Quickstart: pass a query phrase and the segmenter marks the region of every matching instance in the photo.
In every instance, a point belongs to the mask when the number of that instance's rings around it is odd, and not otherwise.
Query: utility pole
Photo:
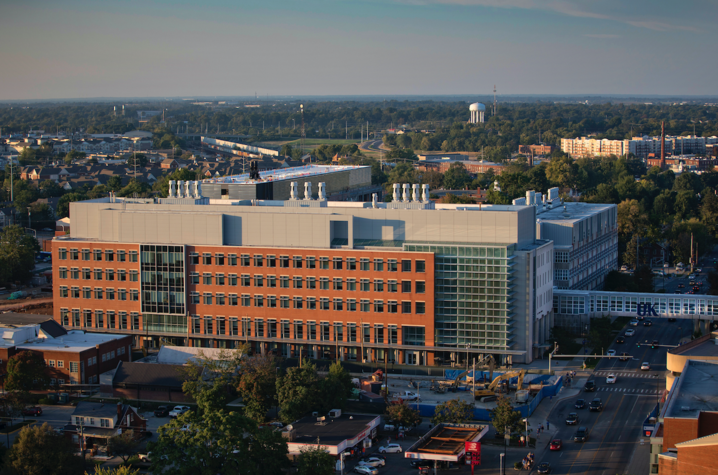
[[[474,356],[473,360],[472,375],[472,395],[475,394],[475,387],[476,377],[475,373],[476,365],[476,359]],[[472,396],[474,407],[476,406],[475,402],[476,398]]]
[[[303,156],[306,134],[305,134],[304,113],[303,104],[300,104],[301,114],[301,150]]]
[[[694,240],[693,237],[693,233],[691,233],[691,241],[690,254],[690,258],[691,274],[693,274],[694,266],[694,257],[693,248],[694,250],[693,244]]]
[[[348,139],[348,121],[345,121],[345,139]]]

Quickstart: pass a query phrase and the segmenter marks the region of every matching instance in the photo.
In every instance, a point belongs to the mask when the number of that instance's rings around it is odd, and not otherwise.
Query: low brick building
[[[153,363],[138,363],[120,362],[115,370],[102,375],[101,379],[100,394],[109,397],[137,400],[177,403],[189,402],[189,398],[182,392],[182,386],[186,378],[182,370],[182,365]]]
[[[3,337],[0,343],[0,371],[6,372],[8,359],[22,351],[39,352],[45,361],[51,386],[66,384],[99,384],[99,375],[117,367],[118,361],[130,361],[132,336],[124,335],[86,333],[81,330],[67,331],[49,316],[25,314],[7,313],[0,315],[0,329]]]

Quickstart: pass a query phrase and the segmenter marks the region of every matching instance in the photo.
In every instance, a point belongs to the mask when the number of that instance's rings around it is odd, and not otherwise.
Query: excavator
[[[495,366],[495,361],[492,355],[487,355],[480,360],[476,365],[477,369],[488,367],[490,371],[489,380],[493,379],[493,373]],[[474,370],[471,368],[457,376],[451,387],[454,392],[458,387],[462,378],[466,376]]]
[[[517,390],[521,390],[523,387],[523,380],[527,370],[522,370],[518,371],[509,371],[499,376],[492,381],[486,389],[478,390],[474,392],[474,398],[477,399],[488,396],[495,396],[496,390],[502,381],[507,381],[514,377],[518,377]]]

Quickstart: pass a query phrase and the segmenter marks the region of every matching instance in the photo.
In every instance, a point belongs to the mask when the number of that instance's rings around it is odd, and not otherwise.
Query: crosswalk
[[[599,387],[595,390],[598,392],[611,392],[631,394],[637,394],[654,395],[659,393],[659,390],[651,389],[646,389],[624,388],[608,386],[603,387]]]
[[[600,377],[606,377],[610,374],[614,374],[618,378],[642,378],[655,379],[655,375],[649,373],[643,372],[615,372],[603,371],[593,372],[593,376]]]

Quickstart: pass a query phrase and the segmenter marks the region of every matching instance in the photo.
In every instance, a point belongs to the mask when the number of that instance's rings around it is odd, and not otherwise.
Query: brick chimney
[[[660,167],[662,170],[665,169],[666,165],[665,158],[665,126],[664,122],[662,122],[661,131],[661,148],[660,163]]]
[[[123,410],[123,404],[120,402],[118,402],[117,405],[117,420],[118,426],[121,422],[121,421]]]

